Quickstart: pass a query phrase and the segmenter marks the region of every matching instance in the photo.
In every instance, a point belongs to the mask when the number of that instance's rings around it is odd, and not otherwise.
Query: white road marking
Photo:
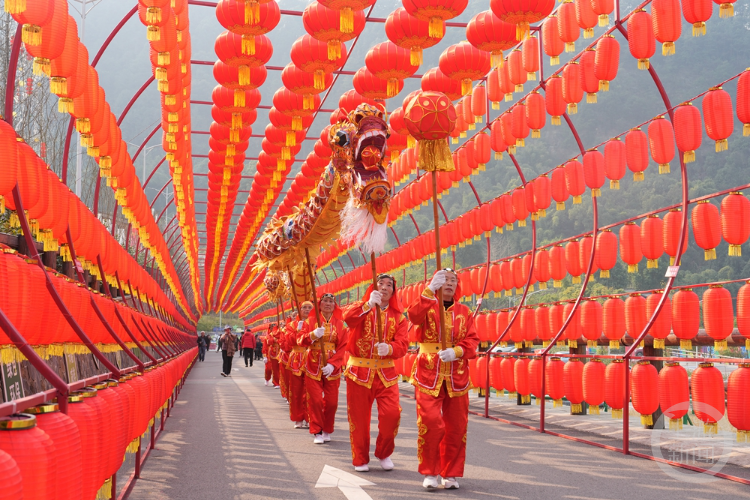
[[[338,487],[348,500],[371,500],[371,497],[360,487],[365,486],[373,486],[373,483],[357,476],[325,464],[323,470],[314,488],[333,488]]]

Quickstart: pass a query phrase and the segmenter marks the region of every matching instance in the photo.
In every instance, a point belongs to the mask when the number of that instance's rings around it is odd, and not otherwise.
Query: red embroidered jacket
[[[377,342],[377,330],[376,313],[367,302],[356,302],[346,309],[344,319],[349,327],[349,341],[347,347],[350,356],[345,373],[346,377],[359,384],[371,388],[376,373],[386,388],[397,383],[398,376],[392,361],[402,357],[407,353],[408,345],[407,322],[402,313],[391,307],[381,312],[381,317],[383,328],[383,341],[391,346],[391,355],[379,357],[374,346]],[[373,368],[367,367],[367,360],[372,360],[379,364],[391,366],[385,366]]]
[[[315,338],[312,332],[316,327],[316,317],[312,313],[305,322],[297,338],[298,345],[308,347],[305,356],[305,370],[307,376],[317,380],[321,380],[321,351],[320,342],[321,340],[326,351],[326,361],[332,365],[335,369],[327,379],[335,379],[341,376],[341,367],[344,358],[345,348],[348,338],[348,330],[342,319],[335,314],[327,321],[321,316],[322,326],[326,329],[322,339]]]
[[[422,392],[437,396],[444,380],[450,397],[466,394],[471,388],[468,360],[476,357],[476,350],[479,340],[470,309],[465,305],[456,302],[445,311],[445,324],[448,335],[446,338],[448,347],[453,347],[458,359],[448,363],[442,362],[438,354],[440,347],[438,302],[430,288],[425,288],[424,293],[407,309],[407,316],[416,327],[416,335],[412,338],[420,343],[420,351],[409,381]]]
[[[284,342],[287,351],[289,352],[288,365],[289,370],[295,375],[302,375],[304,368],[306,355],[305,348],[298,344],[298,340],[299,332],[296,327],[298,322],[294,321],[290,321],[286,328]]]

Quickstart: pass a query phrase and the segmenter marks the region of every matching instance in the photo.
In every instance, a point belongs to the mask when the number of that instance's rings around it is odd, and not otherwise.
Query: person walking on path
[[[420,349],[410,382],[415,386],[418,433],[417,445],[418,471],[425,476],[423,486],[429,489],[438,488],[438,477],[442,477],[442,483],[445,489],[459,489],[457,478],[463,477],[466,452],[470,381],[469,376],[469,360],[475,358],[479,339],[471,310],[465,305],[458,302],[461,297],[458,276],[452,269],[448,268],[436,272],[428,286],[407,310],[407,317],[416,327],[416,334],[410,339],[419,342]],[[442,337],[439,328],[439,310],[436,294],[441,289],[445,312],[446,348],[442,349]]]
[[[305,384],[309,422],[309,432],[314,435],[314,444],[322,444],[331,440],[338,403],[339,390],[341,379],[341,372],[348,335],[348,331],[343,320],[343,313],[336,303],[333,295],[325,292],[319,300],[319,305],[321,325],[317,327],[315,314],[309,314],[298,337],[298,344],[307,348],[305,367],[306,378]],[[322,349],[325,349],[326,365],[322,364]]]
[[[344,314],[344,320],[350,329],[347,349],[349,356],[345,373],[347,380],[347,403],[354,470],[361,472],[369,471],[370,429],[372,403],[377,401],[378,417],[378,435],[376,443],[375,454],[384,470],[392,470],[394,465],[391,459],[399,426],[401,409],[399,402],[398,377],[393,361],[406,355],[408,344],[407,323],[395,292],[396,283],[392,275],[382,274],[377,277],[377,287],[370,285],[365,293],[364,300],[351,305]],[[379,341],[375,307],[380,306],[380,323],[383,327],[382,341]]]
[[[197,338],[197,343],[199,350],[199,361],[202,362],[205,360],[205,353],[208,348],[208,339],[205,334],[205,331],[201,331],[199,336]]]
[[[262,340],[260,336],[256,334],[254,336],[256,340],[256,342],[254,354],[255,360],[261,360],[263,356],[262,353],[263,348],[263,344]]]
[[[313,308],[313,304],[309,301],[305,301],[300,306],[300,317],[290,321],[286,328],[287,332],[286,340],[291,347],[288,366],[290,374],[288,392],[289,390],[289,398],[290,418],[294,423],[294,428],[304,428],[305,424],[308,420],[306,406],[307,399],[305,385],[305,375],[306,353],[307,349],[304,345],[300,345],[298,340],[304,324]]]
[[[256,347],[256,341],[255,337],[252,332],[248,329],[242,337],[242,349],[246,368],[247,366],[252,367],[255,347]]]
[[[230,375],[232,366],[233,357],[235,353],[237,336],[232,333],[232,327],[228,325],[224,329],[224,333],[219,340],[219,344],[222,351],[223,367],[222,376],[226,377]]]
[[[276,323],[271,323],[264,340],[264,351],[263,351],[265,367],[265,376],[266,386],[271,385],[275,388],[279,388],[279,366],[278,357],[279,351],[278,336],[279,332]],[[268,384],[270,380],[272,383]]]

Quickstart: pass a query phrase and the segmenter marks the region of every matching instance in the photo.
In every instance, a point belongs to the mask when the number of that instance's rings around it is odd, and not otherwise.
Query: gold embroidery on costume
[[[454,362],[457,363],[457,373],[460,375],[464,373],[464,361],[463,359],[459,359]]]
[[[435,365],[434,363],[436,358],[437,354],[426,354],[427,363],[426,364],[426,369],[430,370],[434,369]]]
[[[422,410],[420,405],[417,405],[417,415],[418,437],[417,441],[418,447],[418,451],[417,455],[419,464],[423,464],[423,447],[425,443],[424,435],[428,432],[427,426],[422,423],[422,418],[421,416]]]

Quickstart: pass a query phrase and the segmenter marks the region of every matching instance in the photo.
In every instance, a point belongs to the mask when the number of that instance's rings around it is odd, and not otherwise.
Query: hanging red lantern
[[[597,25],[598,19],[598,15],[593,9],[592,2],[588,0],[575,0],[576,14],[576,20],[579,27],[584,30],[584,38],[588,39],[594,37],[594,32],[593,27]]]
[[[633,222],[629,222],[620,228],[619,238],[621,259],[628,265],[628,273],[638,273],[638,264],[643,256],[642,249],[640,228]]]
[[[647,323],[646,310],[646,299],[640,294],[634,293],[629,295],[625,302],[625,323],[627,332],[632,339],[637,339],[638,337],[643,331]]]
[[[557,9],[558,20],[558,32],[562,41],[565,43],[565,52],[575,52],[575,41],[580,37],[580,29],[577,23],[575,5],[572,0],[563,0],[562,5]]]
[[[566,321],[568,317],[572,317],[565,330],[564,337],[567,341],[569,348],[578,348],[578,342],[582,336],[581,315],[581,309],[575,307],[575,302],[569,302],[564,305],[563,312],[563,317]]]
[[[658,260],[664,252],[663,229],[663,221],[656,215],[650,215],[641,222],[641,246],[643,254],[647,260],[647,268],[652,269],[658,268]]]
[[[418,66],[422,64],[422,53],[423,49],[431,47],[439,43],[442,37],[431,37],[429,34],[429,22],[415,17],[408,13],[403,7],[399,7],[388,16],[385,23],[385,31],[390,41],[401,47],[410,51],[410,61],[412,65]]]
[[[602,310],[602,327],[604,335],[609,341],[609,348],[620,348],[620,341],[624,336],[626,331],[625,314],[625,302],[616,297],[606,299],[603,305]]]
[[[584,400],[583,385],[583,378],[584,364],[580,359],[572,358],[564,365],[563,377],[565,394],[566,399],[571,403],[571,414],[582,414],[582,404]]]
[[[522,59],[522,52],[518,49],[514,49],[507,57],[508,68],[507,69],[510,80],[514,87],[514,92],[523,92],[523,86],[527,79],[527,74],[523,68]]]
[[[605,229],[597,234],[596,241],[595,266],[600,269],[599,278],[610,278],[610,270],[614,268],[617,262],[617,254],[618,246],[617,237],[610,229]]]
[[[562,400],[565,395],[564,370],[564,364],[559,357],[552,357],[547,363],[545,370],[545,385],[547,393],[553,401],[553,407],[562,407],[563,403]]]
[[[567,112],[569,115],[576,114],[578,109],[578,103],[583,99],[583,89],[581,83],[582,78],[580,64],[576,61],[571,61],[563,68],[562,83],[562,95],[563,99],[567,104]]]
[[[535,179],[533,182],[534,186],[533,193],[534,191],[534,205],[537,210],[538,217],[546,217],[546,211],[551,203],[551,183],[549,178],[545,173]]]
[[[670,257],[670,265],[674,265],[681,234],[683,216],[680,209],[670,209],[663,219],[664,225],[664,250]],[[681,253],[684,254],[688,246],[688,232],[686,227],[683,239],[683,243]]]
[[[730,292],[720,285],[710,285],[703,295],[703,322],[706,333],[714,340],[714,345],[715,349],[727,349],[727,339],[732,333],[734,326],[733,306]]]
[[[600,414],[600,405],[604,404],[605,384],[605,376],[606,368],[603,362],[598,359],[592,359],[584,365],[582,376],[583,394],[584,401],[589,405],[589,410],[591,414]]]
[[[495,390],[497,395],[500,395],[504,388],[502,378],[502,373],[501,366],[502,358],[498,357],[492,357],[489,362],[490,366],[489,370],[490,372],[490,386]]]
[[[691,221],[693,228],[694,237],[697,245],[704,249],[704,260],[716,260],[716,248],[719,244],[721,240],[721,224],[720,220],[719,209],[708,200],[701,200],[695,206],[691,214]]]
[[[651,5],[652,9],[653,27],[655,37],[662,45],[662,56],[669,56],[675,54],[675,47],[674,42],[680,37],[682,25],[680,0],[654,0]]]
[[[548,346],[553,335],[551,328],[549,317],[550,308],[544,305],[542,305],[535,310],[535,329],[537,333],[537,337],[542,341],[543,348]]]
[[[376,76],[365,67],[358,70],[354,75],[352,83],[356,91],[360,94],[369,99],[377,99],[384,100],[391,97],[388,93],[395,92],[395,96],[403,87],[403,82],[395,81],[395,88],[387,81]]]
[[[403,80],[411,76],[419,69],[419,65],[411,64],[409,52],[392,42],[388,41],[376,45],[369,50],[365,57],[365,63],[368,69],[377,77],[388,81],[388,97],[392,97],[398,94],[403,86]]]
[[[567,104],[563,97],[563,78],[559,75],[553,75],[546,81],[545,103],[547,114],[551,116],[551,125],[561,125],[561,116],[565,114]]]
[[[502,380],[504,388],[508,393],[508,398],[516,398],[515,375],[515,369],[514,369],[517,359],[512,357],[504,357],[501,362],[501,366]]]
[[[550,0],[546,0],[541,2],[534,2],[527,0],[522,0],[519,2],[514,2],[510,0],[491,0],[490,7],[496,16],[505,21],[516,25],[516,39],[520,41],[525,40],[529,34],[529,25],[539,21],[550,15],[554,7],[554,1]]]
[[[542,24],[542,43],[544,51],[550,58],[550,63],[553,67],[559,64],[559,55],[564,51],[565,45],[560,36],[558,28],[559,20],[556,14],[552,14]]]
[[[740,76],[738,80],[737,95],[737,105],[736,110],[738,119],[743,123],[743,136],[750,136],[750,70],[745,70]]]
[[[631,385],[632,403],[634,408],[641,416],[641,424],[651,426],[654,424],[652,416],[659,408],[659,384],[658,373],[655,367],[647,361],[640,361],[632,368],[631,379]]]
[[[530,81],[536,81],[536,73],[540,68],[540,52],[539,39],[535,36],[531,36],[522,43],[522,64],[523,68],[527,73],[527,79]]]
[[[27,414],[18,414],[0,418],[0,452],[4,452],[11,456],[21,475],[23,495],[19,498],[42,499],[56,497],[58,490],[58,475],[54,444],[48,435],[38,427],[35,416]],[[2,486],[5,488],[5,478]]]
[[[542,372],[543,362],[541,357],[535,356],[529,361],[527,369],[529,382],[529,388],[530,392],[536,399],[538,405],[540,404],[542,399],[544,396],[542,392]]]
[[[562,333],[562,328],[565,318],[566,320],[565,311],[565,304],[559,303],[554,303],[549,309],[549,318],[550,328],[552,332],[552,340],[560,333],[557,341],[557,345],[564,346],[564,337]]]
[[[513,133],[513,120],[512,111],[505,111],[499,118],[501,133],[509,154],[516,154],[516,149],[517,140]]]
[[[622,418],[625,395],[625,372],[628,368],[622,359],[615,359],[606,367],[605,374],[605,402],[612,409],[612,418]]]
[[[556,202],[556,210],[565,210],[565,201],[569,198],[570,194],[568,191],[566,180],[566,171],[563,166],[559,166],[552,171],[551,182],[551,196]]]
[[[744,363],[739,365],[729,376],[728,380],[727,395],[727,414],[730,424],[737,429],[737,442],[747,442],[747,438],[750,430],[750,364]]]
[[[536,91],[532,91],[525,99],[526,121],[528,126],[532,131],[531,135],[533,139],[541,137],[541,130],[546,124],[545,97]]]
[[[491,156],[491,141],[490,137],[486,132],[482,131],[474,138],[474,158],[478,163],[480,171],[484,171],[486,164],[490,162]]]
[[[604,184],[605,180],[605,162],[604,155],[597,150],[593,149],[586,152],[583,157],[583,168],[584,178],[586,185],[591,191],[592,198],[595,197],[601,196],[601,188]]]
[[[705,22],[711,17],[713,8],[713,2],[706,0],[683,0],[682,5],[682,12],[686,21],[692,25],[692,36],[694,37],[704,35],[706,34],[706,26]]]
[[[600,82],[595,73],[595,67],[596,51],[592,48],[587,48],[581,56],[580,61],[581,83],[582,90],[586,93],[586,103],[597,103],[597,93],[599,90]]]
[[[655,38],[651,15],[644,10],[638,9],[631,14],[627,22],[628,42],[631,55],[638,60],[638,69],[643,70],[649,70],[649,59],[655,54]]]
[[[280,10],[277,2],[271,1],[258,4],[252,9],[248,10],[250,3],[239,0],[221,0],[216,8],[216,15],[220,24],[229,31],[242,36],[244,53],[251,55],[255,54],[255,36],[264,35],[274,29],[280,21]]]
[[[620,186],[620,180],[624,177],[626,169],[626,145],[618,137],[609,141],[605,144],[604,155],[604,163],[605,175],[610,181],[610,189],[618,190]]]
[[[704,432],[716,434],[718,430],[718,422],[724,417],[724,401],[725,401],[723,376],[720,370],[711,363],[700,363],[698,368],[692,373],[691,380],[691,392],[693,403],[693,409],[696,417],[704,423]]]
[[[565,255],[565,251],[562,245],[554,245],[549,253],[549,269],[550,275],[553,280],[553,284],[554,288],[560,288],[562,285],[562,281],[567,274],[567,269]]]
[[[669,418],[669,426],[670,430],[677,430],[682,429],[682,419],[687,413],[690,407],[690,402],[689,385],[687,371],[679,363],[667,362],[665,367],[659,373],[659,386],[660,406],[665,417]]]
[[[581,197],[585,191],[586,185],[584,178],[584,167],[578,160],[570,160],[564,165],[565,173],[565,182],[568,193],[573,196],[573,204],[581,204]]]
[[[619,59],[620,49],[619,42],[615,39],[613,35],[605,35],[597,42],[594,66],[594,75],[599,81],[599,90],[605,92],[609,91],[609,83],[616,78],[619,66]]]
[[[11,500],[23,498],[23,480],[20,469],[11,455],[4,451],[0,450],[0,474],[3,478],[3,490],[0,494],[0,499],[5,500]]]
[[[697,294],[689,288],[685,288],[678,291],[672,298],[672,328],[677,338],[680,339],[680,348],[686,350],[692,350],[692,340],[698,333],[700,325],[700,300]]]
[[[671,123],[662,116],[651,121],[648,127],[648,139],[652,158],[659,164],[659,174],[671,173],[669,163],[674,157],[674,133]]]
[[[634,182],[640,182],[644,180],[644,171],[647,169],[649,161],[648,152],[648,139],[645,133],[639,128],[633,128],[626,134],[625,141],[625,151],[627,163],[627,167],[633,172],[633,178]]]
[[[539,284],[539,289],[547,289],[547,283],[551,278],[549,270],[549,252],[545,249],[541,249],[536,252],[534,256],[534,278]]]
[[[599,338],[601,337],[603,330],[603,307],[597,300],[587,300],[581,304],[580,311],[582,331],[583,335],[587,342],[587,347],[597,347]]]
[[[501,122],[497,119],[492,122],[490,129],[490,133],[491,147],[494,152],[494,159],[498,160],[502,159],[502,153],[508,149],[508,147],[504,140],[502,135],[502,131]]]
[[[529,368],[530,359],[526,357],[523,357],[516,360],[513,367],[514,381],[515,388],[517,393],[520,397],[521,404],[530,404],[531,398],[531,389],[529,377]]]
[[[732,104],[730,95],[720,87],[713,87],[709,91],[703,98],[702,105],[706,131],[707,135],[716,142],[715,151],[720,152],[728,149],[728,143],[727,138],[733,133],[734,123],[734,119],[732,115]]]
[[[740,191],[733,191],[721,201],[721,230],[723,238],[729,245],[728,256],[742,256],[741,247],[750,237],[750,202]]]
[[[429,22],[429,36],[435,38],[440,39],[444,36],[445,30],[445,21],[459,16],[465,9],[469,0],[402,0],[403,5],[407,12],[418,19]]]
[[[512,124],[512,134],[516,139],[516,146],[521,147],[525,147],[525,139],[529,134],[529,125],[527,124],[526,111],[526,105],[522,102],[518,102],[510,111],[512,118],[511,122]]]
[[[580,283],[580,275],[584,272],[580,262],[579,256],[580,252],[579,242],[576,240],[570,240],[565,246],[565,254],[566,270],[572,277],[572,283],[576,284]]]
[[[439,61],[439,67],[442,73],[451,78],[461,82],[462,95],[469,95],[472,90],[472,81],[482,79],[491,69],[490,57],[487,53],[478,49],[467,42],[461,42],[448,47],[441,55]]]
[[[654,320],[648,334],[654,338],[653,345],[654,349],[664,349],[665,345],[665,340],[671,332],[672,324],[672,312],[670,299],[666,296],[664,305]],[[656,310],[658,304],[661,300],[663,296],[663,291],[659,290],[651,294],[646,300],[646,317],[652,318]]]
[[[475,123],[482,123],[484,117],[487,113],[487,93],[484,84],[480,83],[473,91],[470,100],[471,104],[470,106],[471,112],[475,117]]]
[[[683,152],[683,159],[684,163],[690,163],[695,161],[695,151],[701,146],[703,133],[700,111],[689,102],[677,106],[674,112],[674,133],[677,146],[679,150]]]
[[[294,42],[291,49],[290,56],[293,63],[300,69],[315,74],[315,88],[324,89],[325,81],[325,73],[330,73],[342,67],[347,58],[346,46],[342,44],[340,51],[341,57],[334,60],[329,59],[329,50],[327,42],[322,42],[307,34],[305,34]]]
[[[438,68],[432,67],[421,77],[421,89],[424,91],[431,91],[444,93],[450,100],[454,101],[462,97],[461,88],[461,82],[455,80],[447,76]]]
[[[503,21],[492,13],[492,11],[484,11],[475,15],[467,25],[466,30],[466,38],[476,49],[491,53],[491,64],[493,68],[502,66],[503,61],[503,51],[512,48],[518,43],[516,39],[516,26]]]
[[[316,1],[308,5],[303,12],[302,17],[304,30],[317,40],[327,43],[329,52],[328,56],[329,60],[336,60],[341,57],[341,52],[342,43],[358,37],[365,27],[365,15],[361,10],[353,11],[351,15],[352,24],[348,25],[341,23],[339,12]]]

